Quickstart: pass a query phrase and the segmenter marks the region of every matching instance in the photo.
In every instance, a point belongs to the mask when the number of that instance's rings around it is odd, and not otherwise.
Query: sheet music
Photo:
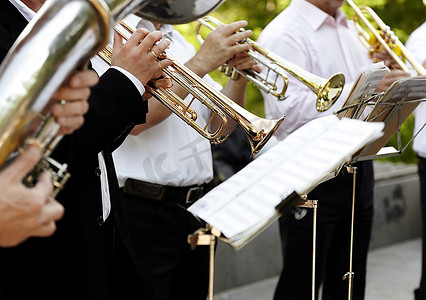
[[[340,118],[344,117],[356,119],[359,119],[366,107],[366,104],[362,105],[361,103],[367,100],[369,96],[372,96],[374,92],[378,85],[385,75],[389,69],[385,66],[383,62],[380,62],[360,68],[359,73],[346,100],[343,104],[337,115]],[[355,107],[348,108],[353,105]]]
[[[303,126],[256,159],[232,177],[212,190],[188,209],[192,213],[218,229],[228,238],[233,241],[243,238],[251,238],[246,232],[255,232],[257,227],[268,222],[276,213],[275,207],[293,192],[302,194],[346,161],[358,150],[367,143],[379,137],[383,128],[383,123],[370,123],[344,118],[340,120],[333,114],[325,117],[314,120]]]
[[[417,100],[426,98],[426,74],[421,76],[416,76],[405,78],[395,81],[377,102],[376,104],[365,120],[368,121],[383,121],[387,114],[383,113],[387,111],[391,111],[394,107],[393,104],[399,101],[403,100],[407,102],[413,100]]]
[[[395,81],[391,86],[377,101],[371,112],[364,120],[368,122],[385,122],[384,135],[375,141],[368,144],[358,153],[354,155],[352,162],[363,160],[372,159],[382,156],[391,156],[400,155],[402,151],[406,148],[408,144],[402,148],[401,144],[393,153],[389,151],[385,152],[381,150],[395,133],[401,140],[401,132],[399,129],[412,113],[422,100],[423,102],[426,98],[426,75],[414,76]]]

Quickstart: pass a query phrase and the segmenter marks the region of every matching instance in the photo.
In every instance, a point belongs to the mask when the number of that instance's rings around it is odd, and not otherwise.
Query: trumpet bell
[[[250,43],[253,49],[248,51],[248,55],[256,61],[266,67],[267,73],[275,74],[276,79],[271,81],[267,74],[264,78],[262,74],[252,71],[253,75],[249,76],[243,71],[236,71],[240,74],[252,81],[260,89],[275,96],[280,101],[286,99],[285,94],[288,84],[288,79],[285,72],[288,73],[311,89],[317,95],[316,108],[319,112],[323,112],[330,108],[341,94],[345,82],[344,75],[340,73],[333,76],[328,80],[315,75],[286,60],[265,48],[251,39],[247,38],[241,43]],[[200,31],[202,25],[211,30],[213,30],[224,23],[211,16],[207,16],[198,20],[196,31],[196,38],[201,44],[205,40],[201,38]],[[283,82],[283,89],[277,91],[276,78],[282,78]]]
[[[340,73],[334,75],[323,84],[319,85],[317,94],[316,109],[318,112],[322,112],[326,111],[331,108],[340,96],[341,92],[342,92],[342,88],[345,82],[345,77]]]
[[[253,129],[254,130],[250,131],[245,132],[250,136],[249,140],[251,145],[252,153],[250,158],[253,158],[266,144],[284,120],[286,116],[282,115],[279,119],[275,120],[265,119],[259,118],[253,122],[252,120]]]
[[[262,148],[281,124],[284,119],[284,116],[277,120],[270,120],[261,118],[249,112],[218,91],[184,65],[165,53],[163,53],[157,57],[159,60],[167,58],[171,60],[172,64],[163,70],[172,80],[192,96],[192,100],[187,103],[169,88],[157,88],[148,84],[146,88],[153,96],[194,129],[213,144],[219,144],[226,140],[227,136],[225,130],[229,119],[234,120],[242,129],[249,140],[251,147],[251,157],[254,157]],[[209,109],[211,113],[211,117],[206,124],[197,123],[197,113],[190,105],[196,100],[198,101]],[[135,29],[124,20],[113,29],[127,41]],[[112,48],[108,45],[97,54],[107,63],[111,65],[112,52]],[[214,118],[218,118],[220,120],[216,129],[211,130],[211,125]]]

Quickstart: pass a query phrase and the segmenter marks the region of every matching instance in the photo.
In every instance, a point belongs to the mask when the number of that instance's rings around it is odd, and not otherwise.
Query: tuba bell
[[[177,95],[170,88],[157,88],[149,84],[145,87],[153,96],[194,129],[213,144],[218,144],[223,142],[228,137],[223,135],[228,121],[228,116],[232,119],[242,128],[250,143],[251,147],[251,157],[255,156],[268,141],[276,130],[281,124],[285,117],[275,120],[270,120],[261,118],[249,112],[215,89],[188,68],[170,56],[164,53],[157,56],[159,60],[167,58],[171,60],[172,64],[163,70],[173,81],[181,86],[188,94],[192,96],[192,101],[187,103]],[[211,111],[211,117],[206,124],[199,124],[197,121],[197,112],[190,106],[195,100],[199,101]],[[135,29],[123,20],[119,25],[115,26],[115,31],[127,40]],[[112,52],[112,48],[108,45],[97,54],[107,63],[111,65]],[[215,117],[219,118],[221,122],[218,128],[211,132],[209,126]]]
[[[367,49],[371,58],[372,58],[374,53],[378,53],[384,50],[393,58],[402,70],[409,72],[409,69],[404,61],[408,62],[419,75],[426,75],[426,69],[419,63],[399,40],[397,36],[393,32],[389,26],[384,23],[381,19],[374,11],[374,10],[367,6],[358,7],[352,0],[347,0],[347,2],[354,11],[355,15],[353,20],[359,33],[359,37],[362,43]],[[371,18],[372,22],[369,21],[367,17]],[[368,30],[368,31],[364,29],[365,26]]]
[[[43,151],[40,163],[24,182],[29,185],[38,177],[37,173],[45,170],[53,173],[55,190],[54,195],[62,189],[69,175],[66,171],[67,166],[59,164],[49,157],[50,153],[62,137],[55,136],[59,127],[52,117],[44,114],[49,104],[51,96],[68,76],[80,66],[86,65],[88,60],[107,44],[111,26],[132,12],[144,13],[145,8],[154,19],[162,6],[167,13],[167,22],[186,22],[206,14],[219,5],[224,0],[187,0],[183,1],[163,0],[47,0],[35,17],[24,30],[7,54],[0,67],[0,167],[18,155],[20,148],[27,143],[37,143]],[[158,23],[165,17],[159,15]],[[199,8],[192,10],[192,6]]]
[[[248,55],[256,61],[266,67],[267,71],[266,75],[252,71],[240,70],[233,69],[238,73],[251,81],[260,89],[275,96],[280,100],[285,100],[285,93],[288,83],[288,79],[283,71],[286,71],[311,89],[317,95],[316,106],[317,111],[323,112],[329,109],[336,101],[342,92],[345,81],[344,75],[340,73],[334,75],[328,79],[324,79],[309,72],[284,59],[276,54],[261,46],[252,40],[248,38],[242,42],[251,44],[253,49],[248,51]],[[212,16],[207,16],[198,20],[196,28],[196,35],[197,39],[201,44],[203,41],[200,31],[203,25],[212,31],[217,27],[224,24]],[[284,81],[284,87],[281,91],[277,91],[276,80],[269,80],[269,73],[276,75],[275,78],[281,77]]]

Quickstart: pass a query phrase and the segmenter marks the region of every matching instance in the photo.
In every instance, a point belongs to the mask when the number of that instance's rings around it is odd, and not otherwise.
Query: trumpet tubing
[[[80,66],[85,65],[90,58],[107,44],[111,24],[123,18],[130,13],[139,11],[158,23],[165,19],[167,23],[186,23],[207,14],[221,4],[224,0],[188,0],[182,1],[166,0],[162,1],[146,0],[58,0],[47,1],[21,34],[9,51],[0,67],[0,167],[14,159],[20,148],[27,143],[37,144],[42,149],[42,158],[36,167],[23,181],[28,186],[34,185],[41,171],[51,172],[54,186],[53,197],[61,190],[70,175],[66,171],[67,165],[58,163],[49,157],[61,137],[56,135],[60,127],[49,114],[43,115],[44,111],[49,109],[50,99],[62,82]]]
[[[367,6],[358,7],[352,0],[347,0],[347,2],[355,12],[354,23],[359,33],[359,37],[364,46],[368,49],[371,57],[375,53],[385,50],[396,62],[403,71],[410,72],[404,60],[409,63],[418,74],[419,75],[426,75],[426,69],[419,63],[399,40],[391,30],[389,26],[384,23],[381,19],[374,11],[374,10]],[[370,17],[377,27],[379,29],[376,29],[373,23],[368,20],[366,16],[370,16]],[[370,32],[370,33],[365,30],[360,23],[360,20]]]
[[[232,119],[242,128],[250,142],[251,148],[251,156],[256,155],[267,142],[284,120],[284,116],[277,120],[270,120],[261,118],[249,112],[215,89],[188,68],[170,56],[163,53],[158,56],[159,60],[167,58],[171,60],[172,64],[163,70],[171,79],[192,96],[192,100],[188,104],[169,88],[157,88],[149,83],[146,88],[155,98],[161,102],[179,117],[203,136],[208,139],[214,144],[222,143],[227,137],[224,133],[228,122],[228,116]],[[195,100],[199,101],[211,111],[211,118],[204,124],[197,123],[197,112],[190,106]],[[115,26],[115,31],[127,40],[135,30],[123,20],[119,25]],[[110,46],[106,46],[98,55],[111,65],[112,50]],[[220,118],[219,126],[212,133],[209,128],[214,118]]]
[[[239,75],[243,76],[255,84],[260,89],[276,97],[280,101],[286,98],[285,94],[288,84],[288,80],[286,74],[282,70],[278,68],[267,59],[259,55],[252,51],[249,51],[249,56],[259,63],[266,67],[267,73],[265,74],[256,72],[252,70],[238,70],[234,68],[227,67],[226,63],[218,69],[229,77],[235,80]],[[196,33],[196,38],[201,45],[204,41],[200,33],[202,26],[204,26],[213,31],[218,26],[223,25],[223,23],[215,18],[210,16],[206,16],[198,20],[195,31]],[[284,83],[280,91],[277,84],[278,78],[282,79]],[[275,80],[269,77],[275,74]]]
[[[315,75],[301,68],[259,45],[259,44],[248,38],[241,42],[252,44],[253,50],[248,50],[248,55],[256,61],[266,67],[266,74],[258,73],[252,70],[235,71],[251,80],[262,90],[275,96],[280,100],[285,100],[284,96],[288,83],[288,79],[283,71],[287,72],[311,89],[317,95],[316,106],[317,111],[323,112],[329,109],[339,97],[343,89],[345,81],[344,75],[340,73],[333,75],[328,80]],[[213,31],[216,27],[225,24],[215,18],[210,16],[206,16],[198,20],[196,31],[196,37],[199,42],[204,43],[200,33],[201,27],[204,26]],[[279,77],[283,78],[284,84],[282,91],[278,92],[276,82]],[[268,80],[270,73],[276,75],[274,80]]]

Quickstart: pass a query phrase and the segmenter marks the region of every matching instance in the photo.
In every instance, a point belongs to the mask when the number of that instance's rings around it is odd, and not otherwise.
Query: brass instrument
[[[9,51],[0,67],[0,167],[10,162],[19,154],[19,150],[25,143],[34,143],[40,146],[42,153],[42,160],[23,182],[31,186],[37,180],[39,172],[48,171],[54,175],[54,196],[60,191],[69,177],[66,164],[61,165],[48,156],[62,137],[56,135],[60,127],[49,114],[44,114],[49,108],[51,97],[57,89],[78,66],[86,65],[88,60],[107,44],[109,38],[110,26],[130,13],[137,12],[143,14],[147,9],[147,15],[152,18],[166,16],[168,22],[182,22],[191,21],[209,12],[220,4],[224,0],[184,0],[180,1],[168,0],[157,1],[149,0],[47,0],[34,18],[23,31]]]
[[[188,104],[184,101],[171,90],[167,88],[156,88],[152,85],[148,84],[146,88],[153,96],[165,105],[173,112],[211,142],[215,144],[223,142],[227,136],[223,136],[228,121],[227,116],[231,117],[243,130],[246,134],[251,145],[251,157],[257,154],[281,124],[284,119],[284,116],[277,120],[270,120],[261,118],[249,112],[221,93],[217,91],[197,75],[185,66],[174,59],[170,56],[164,53],[158,56],[159,60],[167,58],[172,60],[172,65],[162,70],[166,74],[192,96],[192,100]],[[209,121],[205,124],[197,124],[197,112],[190,106],[196,99],[209,108],[212,115]],[[120,34],[123,38],[127,39],[135,31],[130,25],[123,21],[119,25],[115,26],[115,31]],[[108,44],[98,55],[111,65],[112,49]],[[209,132],[209,127],[214,117],[219,117],[221,122],[218,128],[213,132]]]
[[[323,112],[329,109],[339,97],[343,89],[345,81],[344,75],[340,73],[334,75],[328,79],[324,79],[309,72],[284,59],[276,54],[264,48],[252,40],[247,38],[242,42],[251,44],[253,49],[248,51],[248,55],[267,68],[266,76],[257,72],[244,70],[242,71],[234,70],[251,81],[262,90],[275,96],[280,100],[284,100],[284,95],[288,84],[288,80],[283,70],[287,72],[303,83],[313,91],[317,95],[316,106],[317,111]],[[198,20],[196,31],[196,35],[199,42],[203,42],[200,32],[202,25],[206,26],[209,30],[215,30],[215,26],[219,26],[225,24],[215,18],[210,16],[206,16]],[[281,77],[284,79],[284,86],[282,91],[276,93],[276,81],[272,81],[266,80],[270,72],[276,74],[276,78]]]
[[[353,20],[358,31],[360,40],[369,52],[370,57],[372,57],[374,53],[378,53],[384,50],[389,54],[404,71],[409,72],[409,70],[405,62],[410,63],[414,70],[420,75],[426,75],[426,69],[418,62],[415,59],[406,48],[399,40],[391,30],[371,8],[367,6],[358,7],[352,0],[347,0],[347,2],[355,12],[354,20]],[[368,32],[360,25],[360,20],[370,32]],[[372,22],[367,19],[367,15],[371,18]],[[377,27],[378,29],[375,28],[374,23]]]

